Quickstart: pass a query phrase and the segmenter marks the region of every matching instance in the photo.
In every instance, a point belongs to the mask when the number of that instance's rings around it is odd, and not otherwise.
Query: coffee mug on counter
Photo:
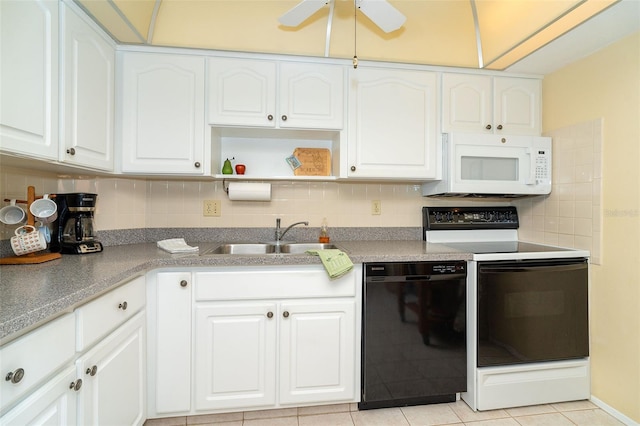
[[[15,225],[20,224],[24,222],[26,218],[26,213],[20,206],[16,205],[16,201],[17,200],[13,199],[8,206],[3,207],[0,211],[0,221],[5,224],[10,225]]]
[[[57,204],[53,200],[48,198],[48,194],[45,194],[42,199],[38,199],[32,202],[30,206],[30,211],[36,219],[45,224],[54,222],[58,218],[57,209]]]
[[[15,236],[11,237],[11,246],[15,254],[19,256],[44,250],[47,248],[47,243],[45,235],[33,226],[29,225],[19,227],[15,231]]]

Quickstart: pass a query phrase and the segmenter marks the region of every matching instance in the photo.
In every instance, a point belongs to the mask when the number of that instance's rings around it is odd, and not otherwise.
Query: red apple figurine
[[[246,168],[244,164],[237,164],[235,167],[236,173],[239,175],[243,175],[245,172]]]

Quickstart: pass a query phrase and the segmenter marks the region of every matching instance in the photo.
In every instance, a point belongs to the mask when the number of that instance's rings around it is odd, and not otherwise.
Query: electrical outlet
[[[379,200],[373,200],[371,206],[371,214],[374,215],[381,215],[381,201]]]
[[[220,200],[204,200],[203,209],[203,215],[206,216],[220,217],[221,215],[221,204]]]

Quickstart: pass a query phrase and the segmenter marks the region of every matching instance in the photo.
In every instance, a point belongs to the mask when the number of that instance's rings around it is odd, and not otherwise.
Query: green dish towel
[[[346,253],[338,249],[325,249],[323,250],[308,250],[306,253],[319,256],[330,278],[333,279],[340,277],[350,271],[354,266],[352,262],[349,258]]]

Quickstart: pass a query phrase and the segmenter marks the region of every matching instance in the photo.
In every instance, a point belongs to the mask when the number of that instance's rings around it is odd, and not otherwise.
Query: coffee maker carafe
[[[96,230],[94,222],[94,215],[97,198],[97,194],[83,193],[70,193],[66,194],[56,194],[55,200],[58,207],[58,222],[55,224],[51,246],[51,250],[71,254],[81,254],[101,252],[103,248],[102,244],[96,240]]]

